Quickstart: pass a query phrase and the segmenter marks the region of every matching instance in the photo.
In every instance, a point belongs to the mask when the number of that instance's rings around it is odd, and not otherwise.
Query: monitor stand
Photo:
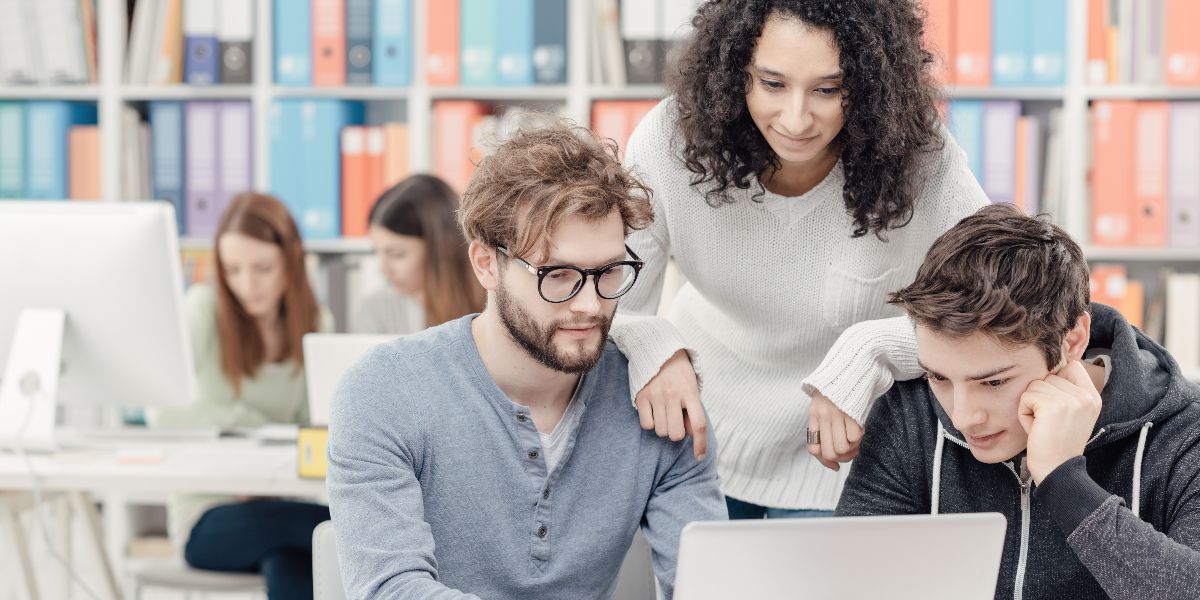
[[[54,435],[65,316],[65,310],[30,308],[22,310],[18,317],[7,365],[0,383],[0,450],[52,451],[56,449]]]

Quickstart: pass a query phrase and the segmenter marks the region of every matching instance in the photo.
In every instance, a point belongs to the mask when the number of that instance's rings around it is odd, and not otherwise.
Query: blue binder
[[[363,123],[364,109],[362,103],[336,100],[285,99],[275,101],[271,108],[269,125],[270,163],[270,188],[289,206],[305,240],[336,238],[341,235],[341,197],[340,134],[343,127]]]
[[[372,0],[345,0],[346,69],[346,83],[352,85],[370,85],[372,81],[372,38],[373,26]]]
[[[992,83],[997,86],[1017,86],[1028,85],[1029,69],[1029,21],[1032,16],[1027,11],[1028,6],[1025,0],[1000,0],[992,2]]]
[[[498,82],[497,71],[497,50],[500,15],[500,3],[496,0],[462,0],[460,16],[461,22],[460,44],[461,68],[460,79],[464,85],[494,85]]]
[[[1031,85],[1060,86],[1065,84],[1066,74],[1067,4],[1066,0],[1024,0],[1028,17],[1030,67],[1028,81]]]
[[[25,198],[25,173],[24,160],[26,131],[25,108],[23,102],[0,102],[0,198]]]
[[[411,82],[413,34],[411,0],[376,0],[373,39],[373,80],[376,86],[408,86]]]
[[[534,81],[532,65],[534,38],[534,0],[510,0],[505,5],[498,22],[499,28],[497,36],[497,82],[503,85],[530,86]]]
[[[967,163],[977,181],[982,181],[984,144],[983,135],[983,120],[984,102],[976,100],[953,101],[950,105],[950,121],[949,126],[951,133],[966,155]]]
[[[150,103],[148,109],[151,132],[151,178],[153,195],[155,199],[169,202],[174,206],[178,231],[182,235],[186,230],[184,139],[184,114],[182,102],[172,101],[155,101]]]
[[[26,165],[25,197],[36,199],[68,199],[68,133],[71,126],[97,123],[97,110],[95,104],[63,101],[32,101],[27,104],[26,123]]]
[[[565,84],[568,50],[566,37],[567,25],[567,0],[534,0],[534,28],[533,63],[534,81],[539,84]]]
[[[312,75],[311,46],[311,1],[274,0],[274,8],[275,80],[277,84],[288,86],[311,86]]]

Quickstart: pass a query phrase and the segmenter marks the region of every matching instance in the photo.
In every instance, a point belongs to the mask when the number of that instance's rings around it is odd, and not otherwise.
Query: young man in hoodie
[[[866,423],[866,433],[837,508],[837,515],[1000,512],[1009,520],[995,598],[1200,598],[1200,388],[1186,380],[1173,358],[1109,307],[1089,302],[1088,269],[1080,248],[1066,233],[1043,219],[1026,216],[1010,205],[992,205],[967,218],[936,240],[912,284],[892,295],[891,302],[904,307],[915,324],[918,354],[926,378],[896,384],[874,407]]]

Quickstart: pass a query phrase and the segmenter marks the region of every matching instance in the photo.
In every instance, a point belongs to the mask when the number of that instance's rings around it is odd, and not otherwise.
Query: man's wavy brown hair
[[[833,143],[841,159],[845,175],[844,202],[855,223],[854,238],[870,233],[881,237],[886,230],[905,226],[911,219],[915,197],[911,172],[921,152],[940,148],[938,104],[939,93],[930,68],[934,57],[922,44],[924,13],[913,0],[708,0],[693,19],[694,35],[678,56],[668,80],[679,109],[678,125],[683,137],[682,158],[693,175],[692,186],[712,182],[705,195],[712,207],[730,201],[729,188],[750,189],[752,177],[782,167],[777,157],[751,119],[745,101],[751,80],[747,70],[765,22],[772,15],[798,20],[810,26],[831,31],[839,51],[843,79],[845,124]]]
[[[536,249],[548,255],[551,234],[565,216],[580,216],[590,220],[599,220],[618,209],[627,232],[646,228],[654,217],[649,201],[651,191],[620,164],[615,144],[610,140],[601,141],[589,130],[558,121],[542,126],[522,128],[479,163],[470,180],[459,211],[459,222],[467,239],[493,246],[504,246],[518,256],[527,256]]]
[[[888,303],[902,306],[915,323],[943,335],[962,336],[983,332],[1011,346],[1036,345],[1046,358],[1048,368],[1054,369],[1062,359],[1061,344],[1065,335],[1089,308],[1089,272],[1081,249],[1067,233],[1043,216],[1031,218],[1010,204],[989,205],[961,221],[937,239],[931,247],[912,284],[892,294]]]

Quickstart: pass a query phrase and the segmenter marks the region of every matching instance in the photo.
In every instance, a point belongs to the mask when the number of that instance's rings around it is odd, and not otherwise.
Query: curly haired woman
[[[845,477],[836,464],[854,457],[870,401],[888,389],[894,379],[920,376],[911,326],[902,318],[871,321],[900,314],[886,304],[887,293],[910,282],[930,245],[940,233],[988,202],[937,114],[938,89],[931,76],[932,55],[921,46],[923,20],[914,0],[709,0],[693,19],[694,35],[677,60],[670,96],[643,119],[629,142],[625,163],[653,189],[654,225],[630,236],[629,246],[646,261],[642,282],[621,300],[622,317],[612,334],[630,360],[630,383],[644,427],[676,439],[706,429],[697,376],[703,366],[703,402],[716,433],[720,476],[732,518],[822,516],[835,507]],[[672,258],[687,281],[672,303],[666,321],[650,317],[659,305],[668,258]]]

